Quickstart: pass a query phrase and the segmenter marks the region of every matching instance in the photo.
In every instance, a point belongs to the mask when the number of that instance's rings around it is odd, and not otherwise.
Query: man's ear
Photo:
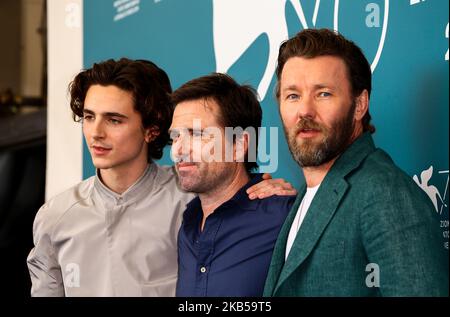
[[[160,131],[158,127],[154,126],[146,128],[145,129],[144,136],[146,144],[147,143],[151,143],[160,133]]]
[[[245,156],[248,150],[249,146],[249,135],[248,133],[244,131],[240,136],[236,136],[236,138],[234,144],[234,153],[233,158],[235,162],[245,162]]]
[[[355,99],[356,105],[354,115],[354,119],[357,121],[361,121],[364,116],[367,112],[368,111],[369,101],[368,92],[366,89]]]

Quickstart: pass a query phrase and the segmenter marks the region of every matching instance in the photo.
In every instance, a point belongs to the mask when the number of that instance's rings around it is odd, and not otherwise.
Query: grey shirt
[[[177,237],[185,205],[196,196],[180,190],[175,172],[172,168],[150,164],[142,176],[127,191],[120,195],[108,189],[96,175],[53,198],[41,207],[36,216],[33,228],[34,246],[27,259],[32,283],[31,296],[174,296],[177,276]]]

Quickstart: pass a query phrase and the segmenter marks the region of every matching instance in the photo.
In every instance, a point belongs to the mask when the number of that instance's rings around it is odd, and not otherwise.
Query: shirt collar
[[[141,195],[150,193],[154,186],[154,181],[156,173],[156,167],[154,163],[147,164],[147,166],[142,175],[137,179],[135,183],[128,188],[124,193],[120,194],[116,193],[108,188],[106,185],[104,185],[99,176],[99,170],[97,169],[94,183],[94,187],[104,199],[106,201],[110,200],[116,204],[126,204],[132,203],[138,199],[139,199]]]

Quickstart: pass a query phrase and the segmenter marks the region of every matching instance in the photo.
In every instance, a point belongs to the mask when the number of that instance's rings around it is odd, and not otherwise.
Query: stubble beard
[[[201,164],[196,164],[197,168],[196,172],[192,172],[186,173],[177,171],[182,189],[186,191],[198,194],[207,193],[213,191],[229,177],[229,169],[226,168],[218,170],[207,171],[202,169]]]

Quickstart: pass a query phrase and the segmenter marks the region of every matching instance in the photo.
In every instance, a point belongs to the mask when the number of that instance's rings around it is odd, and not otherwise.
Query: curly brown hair
[[[169,135],[168,130],[171,124],[173,111],[173,107],[170,101],[170,95],[172,91],[170,81],[166,72],[161,69],[152,62],[145,60],[131,60],[124,57],[117,61],[110,59],[99,63],[95,63],[92,67],[79,73],[69,85],[69,91],[71,99],[70,104],[73,114],[73,119],[78,122],[83,118],[84,103],[87,92],[91,85],[100,85],[105,86],[112,85],[129,92],[133,95],[135,110],[140,113],[142,120],[143,128],[156,127],[159,133],[155,139],[148,144],[148,161],[161,158],[163,153],[163,149],[169,142]]]

